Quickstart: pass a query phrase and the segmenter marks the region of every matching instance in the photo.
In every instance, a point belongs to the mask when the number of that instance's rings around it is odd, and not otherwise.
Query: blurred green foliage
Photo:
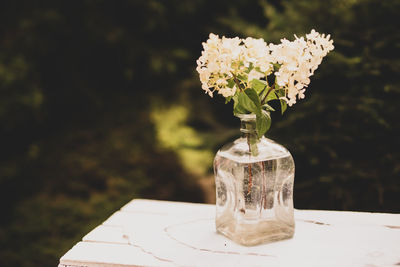
[[[331,33],[336,49],[324,61],[313,78],[305,100],[300,101],[283,116],[275,113],[269,136],[289,148],[296,162],[295,204],[297,208],[307,208],[399,212],[400,178],[400,125],[398,121],[400,93],[400,59],[396,56],[400,46],[400,34],[396,25],[400,12],[400,2],[395,0],[313,0],[257,1],[235,0],[210,1],[206,0],[184,1],[173,0],[87,1],[78,2],[60,1],[3,1],[0,5],[0,206],[3,218],[0,224],[0,266],[55,266],[60,256],[85,234],[134,197],[192,201],[204,201],[198,178],[211,173],[212,156],[220,146],[238,133],[238,121],[232,115],[232,107],[224,104],[222,97],[211,99],[202,92],[195,69],[195,63],[210,32],[228,36],[243,36],[263,37],[269,42],[304,34],[313,28],[321,32]]]

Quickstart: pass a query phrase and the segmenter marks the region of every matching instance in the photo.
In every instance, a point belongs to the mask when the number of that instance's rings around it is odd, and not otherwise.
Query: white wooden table
[[[88,234],[61,258],[59,267],[76,266],[83,267],[126,266],[400,266],[400,214],[303,210],[295,210],[296,230],[293,239],[252,247],[239,246],[223,236],[216,233],[214,223],[215,205],[135,199],[129,203]]]

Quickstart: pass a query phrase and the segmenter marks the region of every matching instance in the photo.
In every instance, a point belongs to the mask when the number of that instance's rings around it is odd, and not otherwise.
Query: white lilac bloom
[[[233,73],[238,73],[239,65],[243,57],[243,46],[241,45],[241,41],[238,37],[234,38],[227,38],[225,37],[219,38],[219,36],[214,34],[210,34],[209,39],[203,45],[204,49],[201,56],[197,61],[197,70],[200,75],[200,80],[202,84],[202,89],[212,97],[214,90],[226,97],[234,95],[236,90],[228,86],[228,80],[232,78]]]
[[[276,84],[270,85],[270,91],[281,89],[284,95],[279,97],[286,101],[289,106],[295,104],[297,99],[301,99],[305,97],[305,91],[310,82],[310,78],[329,51],[333,50],[333,42],[328,35],[320,34],[313,29],[305,38],[295,36],[295,40],[291,41],[286,39],[282,39],[280,44],[268,44],[262,39],[255,39],[249,37],[245,39],[220,37],[214,34],[210,34],[209,39],[203,45],[204,49],[200,57],[197,61],[197,70],[200,76],[200,80],[202,84],[202,89],[212,97],[215,91],[227,98],[231,97],[251,87],[251,81],[255,80],[266,81],[267,77],[273,73],[276,78]]]
[[[272,47],[272,54],[275,61],[282,65],[275,74],[277,78],[277,83],[286,90],[286,96],[282,98],[285,99],[290,106],[296,103],[296,96],[300,99],[304,98],[305,87],[307,87],[310,82],[309,77],[313,75],[318,66],[322,61],[323,57],[327,55],[329,51],[333,50],[333,42],[330,38],[329,34],[326,38],[324,34],[321,35],[312,29],[311,33],[306,35],[306,39],[296,37],[295,41],[289,41],[285,39],[281,40],[281,44]]]

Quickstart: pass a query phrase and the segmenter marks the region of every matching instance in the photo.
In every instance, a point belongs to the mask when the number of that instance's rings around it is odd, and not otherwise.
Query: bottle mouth
[[[252,129],[240,128],[240,132],[246,134],[256,134],[256,130]]]
[[[241,120],[241,124],[240,131],[245,134],[255,134],[256,132],[256,115],[254,114],[240,114],[236,116]]]
[[[256,119],[256,115],[253,113],[249,113],[251,114],[236,114],[234,115],[243,121],[243,120],[245,121],[254,120]],[[269,114],[269,111],[262,110],[262,113],[267,114]]]
[[[235,114],[235,116],[239,118],[241,120],[241,124],[240,131],[245,134],[257,134],[256,127],[256,115],[252,113],[248,114]],[[262,112],[268,114],[268,112],[263,110]]]
[[[252,114],[235,114],[235,116],[242,120],[248,121],[249,120],[254,120],[256,119],[256,115],[251,113]]]

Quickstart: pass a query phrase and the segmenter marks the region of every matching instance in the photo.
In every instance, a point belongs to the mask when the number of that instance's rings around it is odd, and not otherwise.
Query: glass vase
[[[248,246],[291,238],[294,232],[293,188],[295,167],[293,159],[289,151],[281,145],[265,137],[258,138],[256,131],[256,115],[237,115],[241,120],[241,130],[242,136],[231,143],[224,145],[217,153],[214,160],[214,169],[216,189],[216,230],[237,243]]]

